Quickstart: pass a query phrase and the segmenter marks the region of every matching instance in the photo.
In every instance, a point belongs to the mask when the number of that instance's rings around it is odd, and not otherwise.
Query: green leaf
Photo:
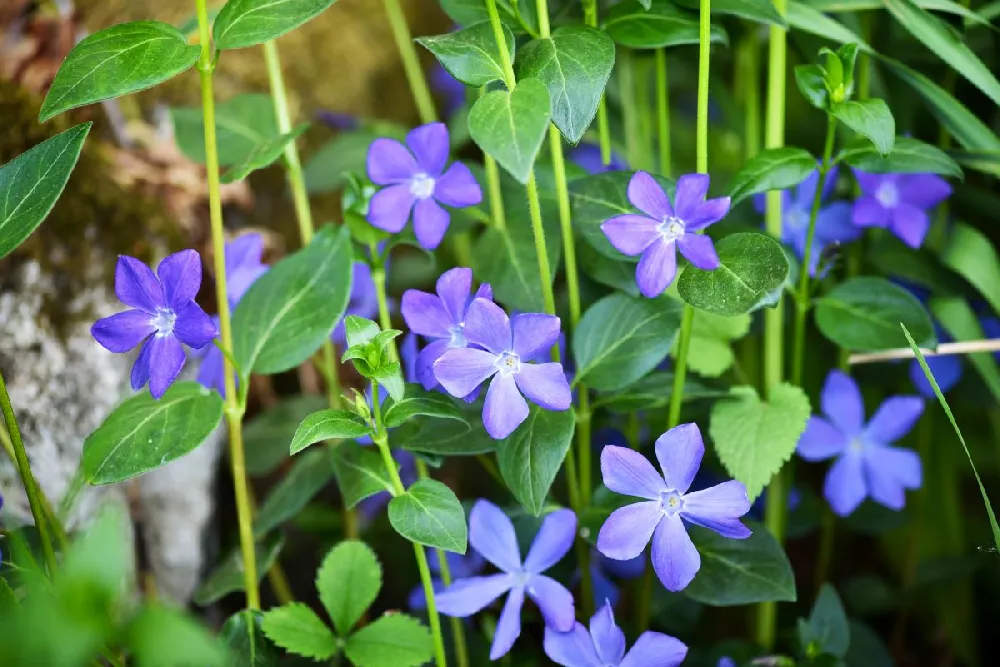
[[[382,585],[382,569],[374,552],[363,542],[356,540],[346,540],[336,545],[326,556],[317,573],[316,586],[319,596],[331,619],[336,632],[341,636],[347,636],[364,613],[375,600]]]
[[[847,616],[842,603],[833,586],[827,583],[822,586],[807,623],[800,623],[800,640],[804,646],[813,647],[820,653],[826,653],[842,658],[846,655],[851,639]]]
[[[870,173],[933,173],[962,178],[963,174],[961,167],[947,153],[936,147],[908,137],[897,137],[891,151],[886,155],[882,155],[867,141],[853,142],[838,155],[838,161],[845,162],[852,167]]]
[[[497,444],[497,459],[501,474],[508,487],[520,504],[534,516],[540,516],[546,504],[547,496],[556,475],[561,467],[571,443],[575,428],[575,414],[574,410],[560,411],[548,411],[532,405],[529,416],[511,435]]]
[[[386,428],[394,428],[417,416],[423,416],[438,419],[458,420],[467,424],[466,418],[462,411],[450,397],[440,392],[426,392],[420,385],[410,384],[406,386],[405,396],[402,401],[389,400],[385,407],[383,420]]]
[[[669,297],[650,299],[631,297],[621,294],[612,294],[596,302],[585,312],[573,337],[573,353],[577,369],[574,382],[585,382],[589,387],[601,391],[611,391],[625,387],[652,371],[665,359],[674,343],[680,324],[681,303]]]
[[[241,551],[237,547],[207,576],[193,597],[194,602],[201,606],[207,606],[221,599],[230,593],[244,591],[244,572]],[[258,581],[262,580],[277,558],[285,541],[280,533],[273,533],[255,544],[256,562]]]
[[[735,358],[731,345],[732,341],[742,338],[750,332],[751,316],[747,314],[730,317],[717,315],[697,309],[693,320],[690,346],[687,361],[689,369],[705,377],[719,377],[733,365]],[[671,356],[676,358],[677,350],[676,344],[671,351]]]
[[[484,0],[441,0],[440,5],[445,14],[460,26],[470,26],[476,23],[489,20],[489,15]],[[526,32],[515,14],[515,6],[519,3],[509,0],[498,0],[497,5],[499,16],[504,26],[520,33]]]
[[[259,538],[296,516],[327,484],[333,478],[332,454],[324,448],[309,451],[294,459],[291,467],[269,494],[258,512],[254,525],[255,535]]]
[[[332,453],[333,472],[336,477],[344,504],[348,508],[353,508],[362,500],[378,493],[392,491],[393,485],[381,456],[371,448],[364,448],[352,443],[342,443]]]
[[[923,345],[933,345],[935,338],[933,326],[930,317],[919,300],[907,290],[880,278],[870,277],[859,277],[847,281],[839,285],[817,301],[816,314],[816,323],[822,334],[840,347],[853,351],[875,351],[899,347],[901,343],[898,326],[901,322],[914,331],[917,338]]]
[[[351,289],[353,253],[347,228],[338,229],[328,225],[320,229],[309,245],[280,261],[253,283],[236,308],[233,318],[233,355],[244,373],[274,374],[296,367],[311,356],[329,337],[346,309]]]
[[[67,110],[143,90],[170,79],[193,66],[200,56],[200,46],[187,44],[184,35],[171,25],[155,21],[140,21],[118,24],[85,37],[68,54],[59,69],[40,109],[40,121],[44,122]]]
[[[588,243],[578,244],[576,249],[580,271],[588,277],[601,284],[612,288],[630,296],[639,297],[639,292],[635,276],[636,264],[623,260],[613,260],[598,252]]]
[[[779,544],[763,525],[744,520],[754,533],[746,540],[729,539],[705,528],[690,526],[688,531],[701,556],[701,567],[694,579],[683,592],[689,598],[710,606],[736,606],[768,601],[796,601],[794,574],[787,557]]]
[[[245,609],[232,615],[225,623],[220,632],[220,638],[228,646],[234,657],[232,667],[277,667],[279,663],[278,651],[274,644],[265,636],[262,629],[263,613],[258,610]]]
[[[948,242],[941,256],[942,263],[963,277],[977,289],[995,311],[1000,312],[1000,258],[987,236],[977,229],[964,223],[956,223],[953,228]],[[922,340],[920,331],[906,323],[909,330],[913,330],[918,341]]]
[[[277,645],[289,652],[319,661],[331,659],[338,650],[337,638],[315,612],[302,602],[293,602],[286,605],[268,610],[264,613],[262,628],[267,637]]]
[[[859,36],[841,23],[809,5],[802,2],[791,0],[787,6],[786,18],[788,25],[796,30],[803,31],[840,44],[857,43],[861,51],[872,52],[871,47]]]
[[[373,133],[361,131],[340,134],[324,144],[306,160],[304,167],[304,175],[307,191],[313,194],[331,192],[344,187],[348,182],[348,175],[352,173],[364,173],[369,146],[379,136]]]
[[[838,102],[831,105],[830,113],[849,128],[870,140],[877,150],[883,155],[887,155],[892,150],[895,139],[895,123],[891,112],[883,100],[877,99],[866,99],[868,100]]]
[[[705,271],[693,266],[686,267],[677,284],[678,293],[685,302],[694,307],[717,315],[732,316],[743,314],[774,303],[787,277],[789,269],[788,261],[779,243],[766,235],[755,233],[735,233],[724,238],[715,245],[720,262],[720,267],[712,271]]]
[[[462,29],[441,35],[419,38],[416,41],[429,50],[449,73],[459,81],[469,86],[482,86],[494,80],[503,80],[505,76],[502,64],[502,60],[490,22],[483,21]],[[503,26],[504,36],[510,62],[514,62],[514,35],[508,27]]]
[[[26,239],[46,218],[59,198],[76,164],[92,123],[88,122],[73,127],[37,145],[0,167],[0,197],[5,203],[0,214],[0,259],[7,256]]]
[[[551,116],[549,94],[544,84],[537,79],[527,78],[518,82],[513,92],[499,90],[488,93],[477,100],[469,113],[469,129],[471,137],[484,152],[491,156],[520,183],[526,184],[531,177],[535,159],[543,141]]]
[[[594,119],[615,62],[615,44],[608,35],[589,26],[575,25],[557,28],[550,37],[531,41],[520,50],[518,78],[535,77],[548,88],[551,102],[552,121],[570,143],[578,143]]]
[[[826,111],[829,103],[829,94],[825,80],[826,74],[822,67],[812,64],[795,66],[794,71],[796,84],[801,94],[815,108]]]
[[[991,502],[983,484],[968,447],[950,408],[926,362],[919,348],[905,325],[901,323],[900,325],[907,340],[925,376],[931,385],[938,400],[946,414],[961,444],[969,462],[977,482],[989,520],[996,550],[1000,552],[1000,529]]]
[[[944,298],[936,297],[930,300],[929,307],[935,318],[950,336],[957,341],[981,340],[986,337],[976,314],[964,299],[957,297]],[[981,377],[996,401],[1000,405],[1000,369],[993,354],[987,353],[974,353],[962,355],[968,359]]]
[[[388,511],[390,523],[397,532],[411,542],[462,554],[467,551],[467,528],[465,514],[460,502],[451,489],[439,482],[432,479],[420,479],[409,488],[405,494],[394,497],[389,504]]]
[[[191,665],[228,667],[231,657],[224,646],[201,625],[190,619],[177,610],[155,604],[143,607],[136,617],[130,621],[126,630],[128,645],[132,652],[132,658],[143,667],[176,667],[180,665]]]
[[[325,409],[307,416],[298,427],[291,441],[289,452],[293,455],[313,444],[326,440],[352,440],[360,437],[372,435],[374,431],[368,423],[361,417],[353,412],[346,410]]]
[[[731,389],[732,400],[722,400],[715,404],[711,412],[710,433],[720,460],[731,475],[746,486],[751,499],[756,498],[794,452],[800,436],[804,431],[811,412],[809,400],[803,389],[784,383],[771,387],[768,402],[763,402],[752,387],[741,386]]]
[[[648,10],[637,0],[625,0],[612,6],[608,12],[604,21],[604,29],[617,44],[634,49],[653,49],[690,44],[697,44],[699,40],[699,28],[697,16],[678,8],[667,0],[652,0]],[[726,44],[729,40],[724,30],[718,26],[712,25],[710,35],[710,41]]]
[[[353,315],[349,315],[344,319],[346,341],[349,348],[360,346],[366,346],[374,340],[377,335],[382,332],[380,326],[375,322],[369,319]]]
[[[310,414],[323,408],[328,402],[324,397],[317,395],[303,395],[287,398],[258,414],[244,424],[243,435],[246,458],[246,469],[249,475],[265,475],[271,472],[288,458],[288,444],[292,439],[300,423]]]
[[[917,6],[910,0],[884,0],[884,5],[902,27],[908,31],[919,41],[985,94],[996,104],[1000,105],[1000,83],[987,65],[983,63],[963,41],[961,35],[938,18]]]
[[[382,617],[367,625],[348,638],[344,651],[347,657],[357,667],[415,667],[431,660],[434,651],[432,638],[428,630],[415,619],[403,614],[391,614]]]
[[[398,402],[404,399],[405,391],[405,384],[402,374],[401,365],[397,362],[392,362],[374,370],[372,379],[376,380],[381,387],[384,388],[393,399]]]
[[[711,14],[730,15],[761,23],[787,27],[786,21],[769,0],[712,0],[711,7]],[[680,0],[676,4],[696,11],[699,7],[698,0]],[[651,0],[646,0],[647,4]]]
[[[806,150],[795,147],[782,147],[763,150],[746,162],[734,177],[730,187],[730,198],[733,206],[750,196],[773,190],[782,190],[796,186],[806,179],[817,167],[816,158]]]
[[[265,43],[293,30],[317,16],[333,4],[336,0],[228,0],[219,13],[213,25],[213,34],[216,47],[223,50],[241,48]]]
[[[845,657],[845,664],[849,667],[896,667],[895,661],[891,653],[877,633],[871,629],[868,625],[852,619],[849,623],[850,646]]]
[[[88,482],[95,485],[119,482],[160,467],[194,450],[211,434],[220,423],[223,412],[223,401],[219,394],[211,391],[194,382],[177,382],[168,389],[161,399],[155,399],[146,391],[135,395],[118,406],[84,442],[82,458],[83,472]]]
[[[273,137],[255,146],[253,150],[244,159],[222,174],[221,182],[227,184],[245,179],[252,172],[270,166],[282,156],[287,145],[293,142],[309,128],[309,124],[301,124],[290,132]]]
[[[667,406],[673,391],[674,373],[667,371],[658,371],[650,374],[624,389],[613,392],[598,394],[592,408],[603,407],[620,414],[660,408]],[[726,390],[706,385],[688,375],[685,380],[683,395],[683,401],[720,398],[729,395]]]
[[[278,135],[273,103],[270,96],[262,94],[240,94],[216,106],[216,125],[218,157],[220,165],[227,166],[242,162],[261,144]],[[185,156],[200,164],[205,164],[204,139],[204,122],[201,107],[184,108],[171,108],[175,137],[178,147]]]
[[[483,408],[482,401],[472,404],[463,404],[458,407],[464,419],[412,420],[396,428],[392,434],[392,445],[398,447],[411,451],[443,456],[478,455],[496,450],[496,442],[486,432],[482,422],[481,413]]]

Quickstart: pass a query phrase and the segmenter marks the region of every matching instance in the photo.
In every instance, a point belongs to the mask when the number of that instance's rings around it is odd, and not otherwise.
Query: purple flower
[[[731,657],[725,656],[720,658],[717,664],[717,667],[737,667],[736,663]]]
[[[746,539],[752,532],[738,520],[749,511],[751,505],[744,484],[733,480],[696,492],[688,492],[705,452],[702,437],[696,424],[683,424],[662,434],[655,443],[655,450],[663,475],[659,475],[647,459],[633,450],[612,445],[604,448],[601,455],[601,467],[605,487],[620,494],[647,499],[615,510],[601,528],[596,546],[606,556],[619,560],[635,558],[652,539],[651,553],[654,570],[667,589],[675,592],[687,587],[700,568],[700,555],[687,533],[684,521],[710,529],[728,538]]]
[[[615,153],[611,153],[609,164],[605,165],[602,159],[600,145],[586,142],[580,144],[569,152],[568,156],[570,160],[592,175],[612,171],[623,171],[628,170],[628,164],[624,159]]]
[[[478,575],[485,568],[485,559],[473,550],[464,556],[453,552],[443,551],[453,582]],[[436,594],[444,591],[446,587],[441,579],[440,563],[437,555],[432,549],[427,549],[428,565],[433,575],[432,582],[432,588]],[[427,605],[426,599],[422,585],[418,584],[411,592],[408,598],[408,605],[411,610],[425,610]]]
[[[439,384],[434,375],[433,364],[448,349],[464,348],[468,345],[465,334],[465,317],[473,298],[492,300],[492,291],[489,284],[481,284],[474,297],[470,296],[473,270],[466,268],[454,268],[440,275],[436,285],[436,295],[413,289],[407,290],[402,296],[401,309],[404,320],[411,331],[432,340],[419,354],[417,361],[417,379],[428,392]]]
[[[357,117],[347,113],[327,110],[323,110],[316,113],[316,118],[320,121],[332,128],[341,131],[351,131],[359,128],[360,123]]]
[[[459,110],[466,101],[466,89],[465,85],[452,76],[445,68],[436,62],[430,73],[430,83],[433,89],[443,97],[443,116],[448,119]]]
[[[841,516],[850,515],[867,496],[890,509],[899,510],[905,506],[905,490],[919,488],[922,480],[920,456],[910,450],[889,446],[908,432],[920,417],[924,407],[923,400],[914,396],[893,396],[886,400],[868,423],[864,424],[864,406],[858,386],[849,376],[835,369],[827,377],[821,396],[822,410],[826,418],[811,416],[797,447],[797,454],[808,461],[817,461],[837,457],[825,480],[824,493],[834,512]]]
[[[853,223],[861,227],[877,227],[888,228],[905,243],[912,248],[920,248],[931,223],[927,211],[951,196],[952,189],[946,181],[934,174],[871,174],[855,169],[855,175],[862,193],[853,205]]]
[[[513,525],[500,508],[486,500],[476,501],[469,517],[469,541],[472,548],[500,570],[499,574],[471,577],[457,581],[436,597],[439,612],[452,617],[468,617],[483,609],[505,593],[509,593],[497,625],[489,659],[497,660],[508,652],[520,634],[520,614],[526,594],[539,607],[547,626],[566,633],[572,628],[575,620],[575,608],[572,595],[562,584],[542,574],[562,559],[571,548],[575,537],[577,523],[575,514],[568,509],[557,510],[546,516],[523,563]]]
[[[662,188],[647,172],[638,171],[631,178],[627,192],[629,201],[646,215],[626,214],[616,216],[602,223],[601,228],[613,246],[626,255],[641,255],[636,272],[636,280],[641,293],[652,299],[665,291],[676,275],[676,253],[677,249],[695,266],[704,270],[715,270],[720,264],[710,237],[694,233],[724,218],[730,207],[729,197],[705,200],[710,180],[707,174],[690,174],[678,178],[673,206]]]
[[[546,655],[554,662],[565,667],[676,667],[684,661],[688,647],[676,638],[661,633],[645,631],[626,654],[626,642],[624,634],[616,624],[611,604],[606,602],[591,619],[589,630],[577,621],[569,632],[559,632],[547,626],[545,633],[544,647]]]
[[[185,362],[185,354],[181,343],[198,350],[208,344],[219,334],[211,319],[194,300],[200,287],[202,276],[201,259],[197,251],[188,249],[168,256],[159,264],[156,275],[138,259],[119,255],[115,279],[115,291],[118,298],[132,309],[98,320],[90,330],[96,341],[111,352],[124,353],[141,344],[142,348],[132,370],[131,386],[136,391],[149,382],[152,397],[159,399],[178,376]]]
[[[963,376],[963,363],[960,355],[942,355],[940,356],[928,356],[925,360],[942,393],[946,393],[956,386]],[[918,361],[914,358],[909,365],[909,376],[914,387],[924,398],[935,399],[935,394]],[[951,342],[951,338],[941,327],[936,325],[937,337],[940,343]]]
[[[386,186],[375,194],[370,201],[368,219],[375,227],[391,233],[401,232],[413,212],[415,235],[421,246],[427,249],[434,249],[439,245],[449,225],[450,215],[439,203],[460,208],[478,205],[482,199],[481,189],[469,169],[463,163],[455,162],[444,172],[449,152],[449,141],[447,127],[441,123],[432,123],[415,128],[407,135],[406,146],[393,139],[379,138],[372,142],[367,157],[367,169],[369,177],[375,184]]]
[[[502,439],[511,434],[528,416],[529,408],[522,394],[546,410],[567,410],[572,402],[571,390],[561,365],[557,363],[532,363],[528,361],[541,351],[549,349],[557,340],[560,332],[559,317],[543,314],[518,314],[511,320],[499,306],[483,298],[475,298],[466,313],[465,336],[469,344],[482,347],[451,348],[444,352],[433,365],[434,375],[446,391],[457,397],[465,397],[491,377],[482,415],[486,431],[495,439]]]
[[[378,299],[376,289],[371,272],[371,268],[365,261],[355,261],[352,268],[352,287],[345,315],[337,325],[332,334],[332,338],[335,343],[342,346],[346,344],[346,334],[344,320],[348,314],[369,319],[378,319]]]

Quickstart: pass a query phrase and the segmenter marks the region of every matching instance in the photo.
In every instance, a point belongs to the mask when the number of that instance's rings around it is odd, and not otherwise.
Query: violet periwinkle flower
[[[568,410],[572,402],[570,387],[560,363],[533,363],[529,361],[543,350],[547,350],[557,341],[560,331],[559,317],[543,314],[518,314],[511,320],[499,306],[483,298],[476,298],[468,308],[465,321],[465,337],[471,347],[447,349],[433,365],[435,377],[450,394],[459,398],[467,396],[484,382],[491,378],[482,415],[486,430],[493,439],[501,439],[510,435],[528,416],[529,410],[525,397],[547,410]]]
[[[929,211],[951,195],[952,188],[944,179],[932,174],[871,174],[855,169],[855,175],[862,193],[853,205],[853,222],[860,227],[880,227],[889,229],[911,248],[920,248],[930,226]]]
[[[926,356],[926,362],[942,393],[946,393],[956,386],[963,376],[964,369],[961,355]],[[935,399],[935,394],[918,361],[914,358],[909,365],[909,376],[914,387],[924,398]],[[952,340],[942,328],[935,323],[936,335],[939,343],[946,343]]]
[[[348,314],[369,319],[378,319],[378,299],[375,285],[373,280],[370,266],[365,261],[355,261],[352,267],[352,288],[344,318],[338,323],[332,333],[332,338],[335,343],[342,346],[346,343],[346,333],[344,320]]]
[[[612,151],[608,165],[603,164],[600,146],[589,142],[583,142],[568,152],[568,158],[577,165],[592,175],[612,171],[621,171],[628,170],[628,163],[620,156]]]
[[[675,278],[677,267],[677,250],[695,266],[704,270],[715,270],[720,264],[711,239],[707,236],[695,233],[722,219],[730,208],[729,196],[705,201],[710,181],[709,176],[704,174],[687,174],[678,179],[673,205],[659,184],[647,172],[638,171],[631,178],[627,191],[629,201],[645,215],[625,214],[608,219],[600,227],[614,248],[627,255],[642,255],[636,270],[636,279],[640,292],[650,299],[662,294]]]
[[[720,658],[717,664],[717,667],[737,667],[736,663],[731,657],[725,656]]]
[[[119,256],[115,278],[115,291],[118,298],[132,309],[98,320],[90,330],[96,341],[111,352],[124,353],[141,344],[141,349],[131,372],[131,386],[136,391],[148,383],[153,397],[160,398],[177,378],[185,362],[185,353],[181,343],[197,350],[210,343],[219,334],[211,319],[194,300],[200,287],[202,278],[201,258],[195,250],[188,249],[168,256],[158,265],[156,274],[135,257]]]
[[[367,159],[367,174],[375,184],[385,186],[370,199],[368,219],[373,226],[391,233],[401,232],[413,212],[415,237],[424,249],[434,249],[439,245],[450,223],[450,213],[439,204],[460,208],[478,205],[482,199],[482,192],[470,170],[460,162],[455,162],[445,171],[449,153],[449,138],[446,126],[442,123],[431,123],[414,129],[406,136],[406,146],[394,139],[380,138],[374,140],[369,148]]]
[[[633,647],[626,652],[626,641],[623,631],[616,625],[611,603],[607,601],[590,620],[589,630],[577,621],[569,632],[558,632],[548,626],[545,631],[544,648],[547,657],[562,667],[676,667],[684,661],[688,651],[688,647],[676,638],[657,632],[647,631],[640,635]]]
[[[470,551],[465,555],[446,551],[442,551],[446,560],[453,581],[464,579],[477,575],[484,569],[486,562],[482,556],[474,551]],[[440,563],[437,553],[428,548],[427,553],[428,564],[432,574],[432,588],[435,593],[442,593],[446,588],[440,577]],[[408,598],[408,605],[411,610],[426,610],[427,603],[422,585],[418,584],[411,592]]]
[[[901,510],[905,504],[905,489],[918,489],[922,481],[921,459],[915,452],[889,445],[908,433],[921,415],[925,404],[920,398],[913,396],[894,396],[885,400],[868,423],[864,424],[864,407],[860,391],[855,381],[838,369],[828,375],[821,394],[821,407],[825,417],[811,416],[797,447],[797,453],[808,462],[836,458],[825,480],[824,494],[834,512],[841,516],[850,515],[867,496],[890,509]]]
[[[436,62],[431,70],[429,78],[431,87],[443,97],[443,117],[447,119],[454,115],[465,103],[467,90],[466,86],[449,73],[445,68]]]
[[[472,269],[459,267],[448,270],[439,277],[436,284],[436,295],[414,289],[407,290],[402,296],[401,309],[404,320],[411,331],[432,340],[420,352],[416,363],[417,379],[428,392],[438,384],[433,368],[434,362],[449,349],[466,348],[468,344],[465,334],[465,321],[467,312],[474,297],[492,300],[492,291],[489,284],[482,284],[472,297]]]
[[[513,525],[501,509],[487,500],[479,499],[469,515],[469,542],[472,548],[500,570],[499,574],[471,577],[457,581],[436,597],[438,609],[442,614],[455,617],[468,617],[483,609],[505,593],[509,593],[496,628],[490,655],[491,661],[500,658],[510,650],[520,633],[520,613],[526,595],[533,600],[540,610],[547,625],[565,633],[571,629],[575,620],[575,608],[572,594],[561,584],[543,573],[560,561],[571,548],[575,537],[577,522],[575,514],[567,509],[554,511],[545,517],[523,563]]]
[[[752,532],[738,520],[751,508],[745,486],[734,479],[700,491],[688,492],[704,456],[704,445],[698,426],[690,422],[671,429],[656,439],[655,450],[662,474],[658,474],[646,458],[631,449],[611,445],[604,448],[601,455],[601,469],[605,486],[616,493],[646,499],[615,510],[600,529],[596,547],[611,559],[625,560],[637,557],[650,541],[653,567],[661,582],[670,591],[680,591],[690,583],[700,568],[700,555],[687,533],[685,522],[708,528],[728,538],[746,539]]]

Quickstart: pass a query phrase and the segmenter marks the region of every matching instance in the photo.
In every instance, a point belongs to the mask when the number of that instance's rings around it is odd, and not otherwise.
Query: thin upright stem
[[[611,149],[610,126],[607,107],[606,93],[602,92],[602,96],[598,108],[597,117],[600,151],[602,164],[609,165],[611,161]],[[598,21],[598,5],[597,0],[583,0],[584,21],[586,25],[596,28]]]
[[[68,538],[60,520],[40,485],[35,484],[38,491],[38,497],[41,504],[44,515],[54,533],[60,549],[64,551],[68,545]],[[18,466],[17,457],[14,449],[13,442],[4,424],[0,424],[0,443],[12,464]]]
[[[759,154],[762,136],[761,131],[760,80],[760,40],[756,25],[750,27],[743,43],[742,53],[743,79],[742,83],[744,110],[744,155],[747,160]]]
[[[196,0],[201,53],[197,67],[200,75],[204,124],[204,136],[211,230],[214,255],[214,265],[222,347],[226,350],[233,350],[229,302],[226,286],[225,257],[225,238],[222,214],[213,86],[215,62],[206,0]],[[230,455],[237,513],[247,607],[255,610],[260,608],[255,549],[252,522],[252,510],[249,498],[242,433],[242,407],[239,403],[233,367],[227,355],[223,355],[224,371],[225,409],[229,430]]]
[[[661,175],[669,176],[671,171],[671,147],[669,94],[666,49],[658,49],[654,52],[656,70],[658,122],[659,168]]]
[[[626,156],[629,164],[634,168],[638,167],[640,148],[639,130],[634,76],[633,53],[626,47],[619,47],[618,56],[618,73],[619,95],[621,102],[621,114],[624,131]]]
[[[3,376],[0,373],[0,406],[11,442],[14,456],[21,480],[27,496],[36,527],[39,533],[43,553],[50,576],[54,576],[56,572],[57,562],[43,503],[41,490],[33,475]]]
[[[384,7],[389,20],[395,42],[403,62],[405,74],[422,123],[427,124],[437,120],[437,113],[425,74],[420,64],[418,55],[404,14],[398,0],[384,0]]]

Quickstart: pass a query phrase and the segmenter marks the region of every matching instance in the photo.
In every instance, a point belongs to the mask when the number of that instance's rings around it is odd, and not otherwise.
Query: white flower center
[[[683,508],[684,504],[683,498],[681,494],[675,490],[671,489],[660,493],[660,502],[662,510],[669,516],[673,516],[680,512]]]
[[[156,330],[155,335],[162,337],[172,335],[176,319],[176,315],[171,309],[158,309],[155,315],[150,318],[150,325]]]
[[[513,352],[504,352],[496,359],[495,366],[501,375],[507,376],[517,374],[520,370],[521,362],[519,356]]]
[[[880,184],[875,195],[876,199],[886,208],[895,208],[899,201],[899,194],[898,189],[895,183],[887,181]]]
[[[685,234],[685,225],[683,220],[674,216],[665,216],[659,226],[660,233],[667,241],[677,240]]]
[[[411,193],[418,199],[425,199],[433,196],[436,180],[425,173],[421,172],[413,176],[411,180],[410,189]]]
[[[848,442],[847,450],[853,453],[860,454],[865,448],[864,442],[861,437],[854,437]]]
[[[450,337],[449,342],[449,348],[463,348],[467,347],[467,341],[464,332],[464,324],[459,324],[449,328]]]

